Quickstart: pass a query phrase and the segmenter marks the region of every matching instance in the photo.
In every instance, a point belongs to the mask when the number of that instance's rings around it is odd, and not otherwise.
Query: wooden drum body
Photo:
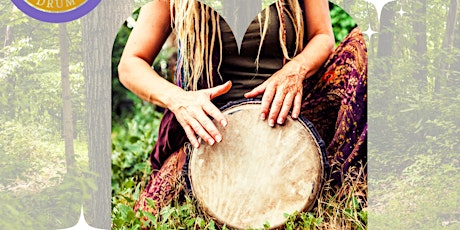
[[[285,225],[286,218],[284,214],[291,214],[297,211],[305,211],[311,209],[317,198],[322,183],[324,168],[327,163],[324,151],[324,143],[319,137],[311,124],[303,119],[295,120],[288,118],[283,126],[268,127],[267,122],[259,119],[260,109],[260,101],[244,101],[237,104],[227,106],[222,110],[228,121],[228,126],[224,128],[219,128],[224,138],[222,142],[211,146],[203,143],[200,148],[193,150],[188,163],[189,177],[193,194],[204,212],[220,223],[230,227],[242,229],[251,228],[263,228],[264,223],[268,223],[273,229]]]

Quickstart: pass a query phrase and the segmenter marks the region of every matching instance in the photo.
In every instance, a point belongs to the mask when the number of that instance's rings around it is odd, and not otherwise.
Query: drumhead
[[[212,146],[202,143],[201,147],[193,150],[189,160],[188,172],[192,190],[194,196],[205,213],[220,223],[230,227],[242,229],[253,228],[263,228],[267,222],[272,228],[280,227],[285,224],[286,220],[285,214],[292,214],[296,211],[305,211],[311,209],[317,198],[321,186],[324,169],[324,143],[319,137],[310,122],[301,119],[295,120],[288,118],[283,126],[268,127],[267,122],[259,119],[260,109],[260,101],[246,101],[226,107],[223,112],[228,120],[228,126],[224,128],[216,124],[223,136],[223,141]]]

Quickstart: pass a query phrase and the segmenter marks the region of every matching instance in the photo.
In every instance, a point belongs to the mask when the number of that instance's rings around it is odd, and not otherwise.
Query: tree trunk
[[[75,159],[74,147],[73,142],[73,122],[70,90],[69,67],[69,38],[67,32],[66,24],[62,23],[63,24],[59,24],[59,33],[60,55],[61,79],[61,88],[62,92],[61,94],[63,106],[62,122],[63,124],[63,134],[65,145],[66,164],[67,170],[68,175],[75,175],[76,166]]]
[[[441,57],[437,58],[439,62],[438,67],[442,74],[438,74],[435,79],[435,93],[439,93],[441,88],[441,84],[440,77],[445,76],[449,77],[448,67],[449,65],[447,62],[443,61],[443,57],[447,55],[451,52],[454,40],[454,35],[455,24],[457,21],[457,16],[458,12],[457,8],[458,4],[458,0],[451,0],[450,2],[448,14],[447,19],[446,29],[442,45]]]
[[[449,71],[448,86],[452,88],[452,89],[456,89],[458,88],[458,84],[460,84],[460,54],[457,53],[453,58],[454,60],[453,64],[449,66]],[[455,29],[454,32],[454,39],[453,44],[454,50],[459,51],[460,49],[460,17],[457,17],[457,18],[454,24]],[[458,95],[453,95],[456,96]]]
[[[388,68],[388,64],[391,64],[391,57],[393,53],[394,34],[393,30],[394,28],[394,24],[395,10],[396,2],[390,2],[384,6],[382,10],[380,21],[380,32],[376,35],[378,35],[378,41],[377,60],[378,64],[374,66],[374,70],[377,76],[382,79],[389,79],[390,73],[387,71],[392,68]]]
[[[86,108],[88,144],[88,151],[90,171],[97,176],[91,175],[98,188],[91,195],[91,201],[85,205],[86,213],[85,217],[90,225],[99,228],[110,229],[111,225],[111,116],[111,56],[113,43],[119,28],[132,11],[132,1],[102,1],[96,8],[82,19],[82,33],[84,50],[83,57],[85,66],[84,71],[86,90]]]
[[[394,22],[393,22],[395,15],[395,10],[396,2],[390,2],[384,6],[382,10],[380,21],[380,30],[378,34],[379,41],[378,44],[378,48],[377,57],[381,58],[382,57],[388,57],[392,55],[392,51],[394,34],[392,30],[394,27]]]
[[[10,45],[12,43],[13,37],[13,28],[10,24],[6,25],[4,31],[5,31],[4,35],[3,48]],[[14,6],[12,9],[13,13],[14,11]]]
[[[426,24],[426,0],[418,0],[414,2],[416,8],[414,14],[412,18],[414,19],[413,26],[416,42],[414,46],[414,59],[416,62],[416,69],[413,74],[414,79],[416,79],[420,87],[426,85],[428,73],[427,64],[428,64],[426,54],[427,56],[427,47]]]
[[[6,25],[5,31],[5,35],[4,35],[5,37],[3,45],[3,47],[9,46],[10,45],[12,41],[13,27],[10,25]]]

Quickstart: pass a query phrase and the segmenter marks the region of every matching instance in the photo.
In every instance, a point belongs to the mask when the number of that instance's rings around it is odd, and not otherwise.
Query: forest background
[[[0,153],[0,200],[4,207],[0,212],[0,225],[5,229],[13,229],[20,226],[26,229],[53,229],[69,227],[76,223],[83,203],[87,221],[94,227],[111,228],[111,219],[129,218],[129,210],[121,211],[117,209],[117,200],[124,197],[111,195],[137,191],[136,183],[148,171],[147,156],[154,142],[159,115],[155,109],[130,94],[112,98],[111,85],[114,91],[125,90],[117,85],[115,75],[110,78],[112,67],[111,53],[115,36],[129,13],[148,1],[103,1],[94,12],[81,19],[64,24],[52,24],[39,22],[26,16],[14,7],[10,1],[0,0],[0,42]],[[457,85],[460,81],[460,25],[458,1],[423,0],[411,1],[392,1],[385,5],[379,20],[374,6],[365,0],[338,0],[333,2],[347,10],[364,32],[369,28],[379,33],[367,36],[369,59],[369,140],[368,144],[369,174],[369,228],[386,229],[458,229],[460,222],[459,172],[460,168],[459,154],[460,96]],[[167,75],[167,58],[173,51],[165,49],[155,67]],[[110,145],[111,132],[114,138],[129,142],[122,146]]]

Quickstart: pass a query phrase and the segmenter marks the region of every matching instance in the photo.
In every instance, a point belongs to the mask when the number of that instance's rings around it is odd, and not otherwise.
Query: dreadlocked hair
[[[222,61],[222,41],[220,27],[219,25],[221,18],[212,8],[205,4],[196,0],[170,0],[170,9],[172,17],[171,25],[174,29],[177,38],[179,42],[179,53],[177,62],[176,79],[177,84],[185,89],[198,90],[199,81],[202,76],[206,76],[206,82],[208,87],[213,87],[213,68],[212,57],[216,47],[214,47],[216,41],[218,41],[219,62],[217,66],[217,72],[222,79],[219,71]],[[302,10],[299,4],[298,0],[279,0],[276,4],[277,11],[280,22],[279,34],[280,45],[283,53],[284,59],[290,60],[291,58],[288,53],[285,36],[285,15],[293,22],[296,36],[296,47],[294,56],[303,50],[303,35],[304,23],[302,15]],[[260,27],[261,40],[255,62],[258,67],[260,53],[268,28],[270,10],[266,9],[264,14],[265,18],[264,23],[261,23],[262,17],[261,12],[257,17]]]

